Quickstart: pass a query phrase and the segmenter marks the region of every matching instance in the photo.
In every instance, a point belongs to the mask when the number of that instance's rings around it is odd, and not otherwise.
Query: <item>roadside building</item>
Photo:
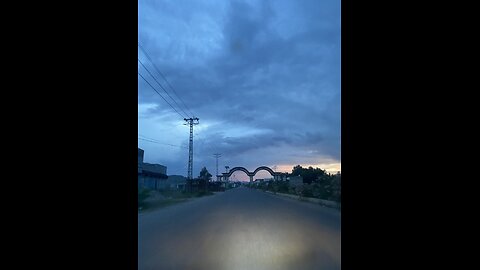
[[[160,189],[165,186],[166,179],[168,179],[167,172],[167,167],[159,164],[152,164],[143,162],[144,152],[142,149],[138,148],[138,188]]]
[[[167,180],[166,182],[166,186],[171,189],[183,190],[185,187],[187,179],[185,176],[177,175],[170,175]]]
[[[138,184],[143,187],[157,190],[164,188],[166,184],[166,180],[168,177],[166,174],[166,166],[158,164],[143,163],[142,168],[142,173],[139,179],[140,183]]]
[[[140,175],[142,172],[142,167],[144,155],[144,150],[139,148],[138,148],[138,174]]]

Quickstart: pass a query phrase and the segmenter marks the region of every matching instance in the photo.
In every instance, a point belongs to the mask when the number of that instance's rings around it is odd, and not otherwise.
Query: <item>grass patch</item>
[[[210,191],[203,191],[189,192],[174,190],[170,190],[166,191],[160,191],[160,195],[161,194],[167,198],[175,199],[190,198],[206,196],[213,195],[214,193]]]
[[[142,188],[138,190],[138,207],[140,208],[144,208],[146,203],[145,204],[145,200],[149,197],[151,191],[150,189]]]
[[[194,195],[192,196],[196,197],[200,197],[214,195],[214,193],[210,191],[200,191],[192,194]]]
[[[298,200],[301,201],[306,202],[310,201],[308,199],[308,197],[303,196],[299,196]]]
[[[157,209],[165,207],[186,201],[192,198],[196,198],[206,196],[214,195],[214,193],[210,191],[206,191],[188,192],[176,190],[170,190],[160,191],[157,193],[161,194],[162,198],[154,199],[151,198],[147,200],[151,195],[155,193],[148,189],[140,189],[138,195],[138,211],[141,212],[151,211]]]
[[[146,202],[143,204],[141,210],[139,207],[139,212],[145,212],[150,211],[161,208],[165,207],[179,203],[189,200],[187,199],[161,199],[163,200],[152,201]]]

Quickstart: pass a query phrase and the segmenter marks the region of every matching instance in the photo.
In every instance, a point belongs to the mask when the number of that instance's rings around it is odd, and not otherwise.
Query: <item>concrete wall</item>
[[[162,179],[155,177],[142,175],[138,177],[139,185],[139,187],[142,187],[152,189],[157,189],[157,190],[161,189],[165,189],[169,185],[166,179]]]
[[[167,167],[159,164],[157,164],[143,163],[142,168],[143,166],[143,170],[144,170],[156,173],[167,174]]]
[[[153,189],[164,189],[170,186],[170,183],[165,179],[160,179],[160,176],[149,175],[145,175],[145,172],[150,172],[160,174],[164,174],[166,177],[167,171],[167,167],[159,164],[152,164],[143,162],[144,158],[144,150],[139,148],[138,149],[138,186],[139,188],[143,187]]]
[[[141,173],[142,171],[142,167],[144,155],[144,150],[143,150],[139,148],[138,149],[138,173]]]
[[[183,176],[179,175],[170,175],[167,180],[169,183],[171,188],[179,188],[179,186],[184,186],[186,183],[187,178]]]
[[[185,185],[186,181],[186,177],[180,176],[169,176],[168,179],[160,179],[156,177],[151,176],[139,175],[138,178],[138,188],[143,187],[151,189],[163,190],[166,189],[177,189],[181,188]]]
[[[155,178],[147,176],[140,176],[139,178],[142,183],[142,186],[146,188],[152,189],[156,189],[155,184],[155,180],[156,182],[157,178]]]

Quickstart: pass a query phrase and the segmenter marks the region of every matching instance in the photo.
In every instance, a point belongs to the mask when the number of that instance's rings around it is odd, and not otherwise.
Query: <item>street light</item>
[[[227,190],[227,183],[228,181],[227,180],[228,178],[225,174],[225,190]],[[229,166],[225,166],[226,172],[227,174],[228,172]]]

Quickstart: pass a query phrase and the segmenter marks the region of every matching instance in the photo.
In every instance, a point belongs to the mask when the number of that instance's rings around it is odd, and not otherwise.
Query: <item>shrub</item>
[[[138,191],[138,207],[143,207],[144,205],[144,201],[149,197],[151,190],[146,188],[140,188]]]
[[[308,188],[302,190],[302,196],[305,197],[313,197],[313,193],[311,189],[306,189]]]

